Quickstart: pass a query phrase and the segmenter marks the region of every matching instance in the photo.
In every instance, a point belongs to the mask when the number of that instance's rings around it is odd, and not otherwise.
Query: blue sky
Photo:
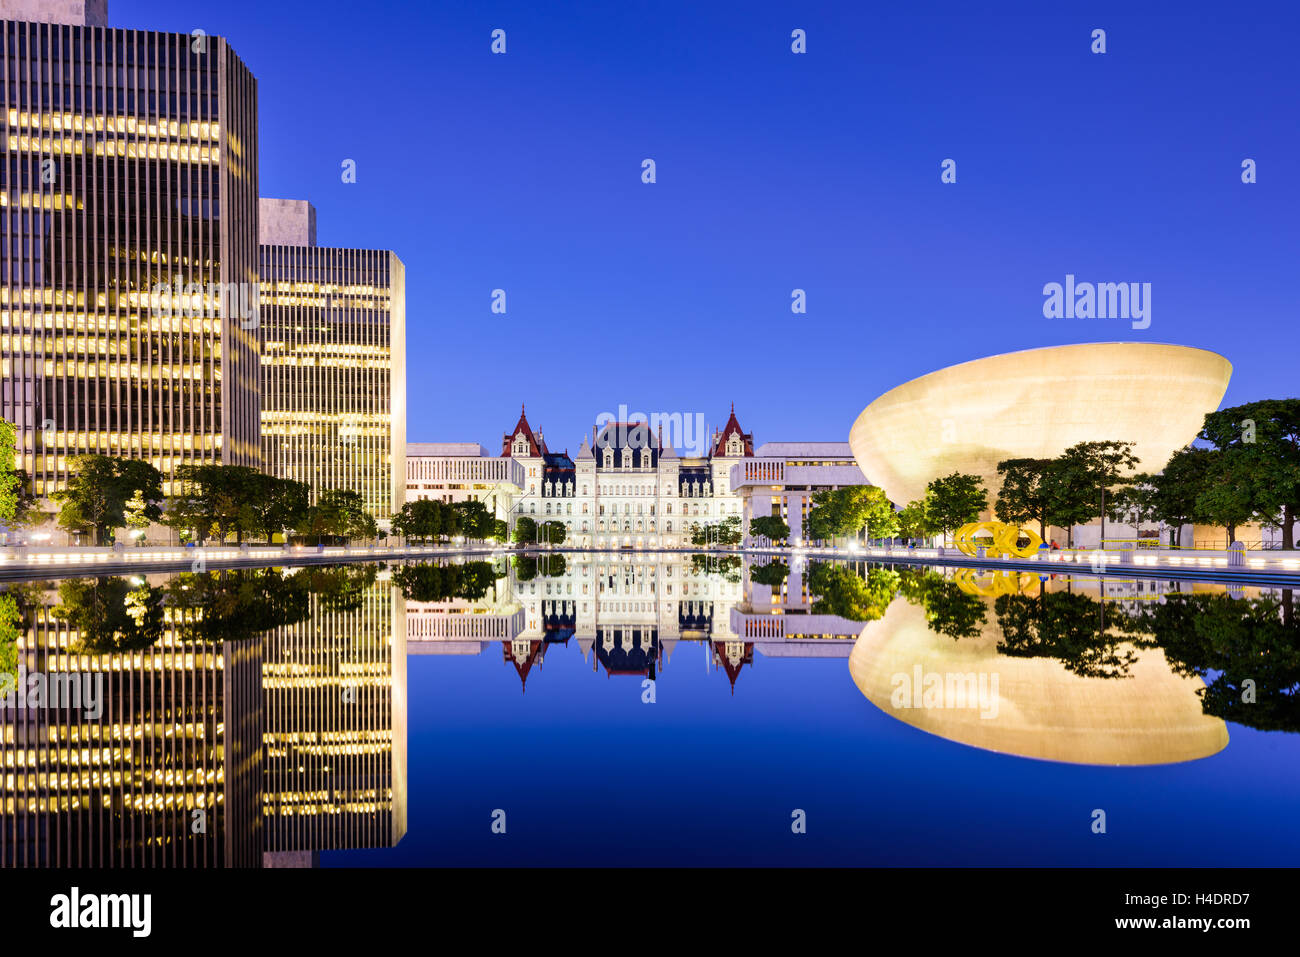
[[[1000,352],[1068,342],[1136,339],[1195,345],[1224,353],[1236,366],[1226,403],[1295,395],[1300,134],[1295,115],[1300,66],[1292,47],[1300,14],[1286,4],[990,4],[993,14],[964,3],[907,5],[908,13],[877,12],[878,4],[696,3],[291,2],[110,0],[111,25],[225,35],[259,79],[261,194],[310,199],[318,208],[321,244],[393,248],[407,265],[409,439],[499,441],[525,401],[552,448],[574,450],[601,411],[698,412],[720,427],[731,401],[755,439],[844,439],[856,414],[883,390],[938,367]],[[1121,319],[1044,319],[1042,286],[1070,273],[1082,281],[1152,283],[1152,326],[1140,332]],[[807,315],[791,314],[792,289],[807,290]],[[792,29],[807,30],[807,54],[790,52]],[[1107,30],[1107,53],[1090,53],[1092,29]],[[506,30],[507,54],[489,52],[493,28]],[[507,314],[491,314],[492,289],[506,289]],[[1258,183],[1241,183],[1242,159],[1257,161]],[[956,160],[957,183],[940,183],[940,163]],[[657,183],[641,183],[642,159],[656,160]],[[357,161],[357,183],[341,182],[343,160]]]

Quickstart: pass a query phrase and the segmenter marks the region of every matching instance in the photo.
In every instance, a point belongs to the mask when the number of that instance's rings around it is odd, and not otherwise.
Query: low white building
[[[790,528],[790,543],[802,542],[815,492],[872,484],[858,467],[848,442],[771,442],[760,446],[753,457],[733,466],[729,485],[741,499],[743,520],[742,530],[746,544],[750,541],[749,524],[754,517],[779,516]]]
[[[430,499],[446,503],[481,501],[499,518],[506,517],[514,500],[522,491],[524,483],[524,468],[512,459],[493,456],[479,443],[408,443],[406,459],[406,501]]]

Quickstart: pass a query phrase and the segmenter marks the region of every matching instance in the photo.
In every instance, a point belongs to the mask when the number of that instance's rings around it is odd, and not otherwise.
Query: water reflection
[[[13,689],[0,713],[4,822],[0,835],[0,862],[5,866],[216,866],[311,865],[323,849],[392,845],[405,833],[405,653],[397,593],[374,565],[338,568],[262,569],[147,577],[82,579],[10,588],[0,602],[0,659]]]
[[[0,830],[0,862],[5,866],[275,866],[316,864],[321,850],[394,846],[407,829],[407,655],[485,655],[495,660],[502,693],[538,683],[548,657],[578,655],[591,672],[638,689],[677,675],[684,645],[696,647],[709,668],[708,694],[736,695],[760,658],[841,658],[862,695],[892,719],[964,744],[1015,755],[1086,764],[1137,765],[1193,760],[1225,748],[1229,722],[1269,731],[1300,731],[1300,623],[1291,592],[1143,581],[799,561],[746,562],[735,556],[539,554],[460,562],[218,571],[129,578],[107,577],[15,585],[0,593],[0,680],[77,676],[99,682],[99,693],[60,702],[13,696],[0,713],[4,825]]]
[[[1225,719],[1260,729],[1299,731],[1300,644],[1290,592],[1088,577],[904,569],[900,601],[891,605],[880,623],[867,625],[850,658],[850,670],[860,690],[887,714],[921,729],[971,745],[1024,756],[1090,764],[1149,764],[1185,761],[1216,753],[1229,743]]]

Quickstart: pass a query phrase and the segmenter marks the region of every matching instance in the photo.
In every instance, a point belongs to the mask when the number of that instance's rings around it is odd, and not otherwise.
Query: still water
[[[816,865],[1292,865],[1300,856],[1300,597],[1283,590],[1178,582],[837,563],[751,564],[735,558],[643,553],[501,557],[488,561],[269,569],[12,584],[0,592],[1,762],[0,862],[5,866]]]

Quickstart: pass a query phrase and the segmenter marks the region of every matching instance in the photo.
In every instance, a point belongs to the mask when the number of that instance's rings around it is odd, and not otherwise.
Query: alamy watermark
[[[242,329],[258,328],[261,300],[260,285],[254,282],[206,283],[183,281],[183,277],[175,275],[171,283],[161,282],[154,285],[150,291],[149,304],[151,315],[157,318],[219,318],[226,317],[239,320]]]
[[[1120,319],[1131,320],[1132,329],[1147,329],[1151,323],[1151,282],[1110,282],[1104,283],[1076,282],[1074,274],[1066,274],[1065,283],[1049,282],[1043,286],[1044,301],[1042,311],[1044,318],[1077,318]]]
[[[663,446],[694,457],[706,455],[709,445],[709,436],[703,413],[675,412],[629,413],[626,405],[620,404],[617,414],[602,412],[596,417],[597,435],[596,442],[597,448],[622,448],[637,449],[658,447],[658,437],[662,434]]]
[[[99,672],[77,673],[55,673],[29,672],[21,665],[16,672],[0,672],[0,709],[31,710],[35,709],[62,710],[82,709],[86,719],[99,719],[103,711],[103,674]]]
[[[891,676],[891,705],[896,709],[922,708],[927,709],[979,709],[981,719],[992,719],[997,717],[999,705],[999,673],[975,672],[946,672],[925,671],[920,664],[916,664],[911,673],[897,672]]]

